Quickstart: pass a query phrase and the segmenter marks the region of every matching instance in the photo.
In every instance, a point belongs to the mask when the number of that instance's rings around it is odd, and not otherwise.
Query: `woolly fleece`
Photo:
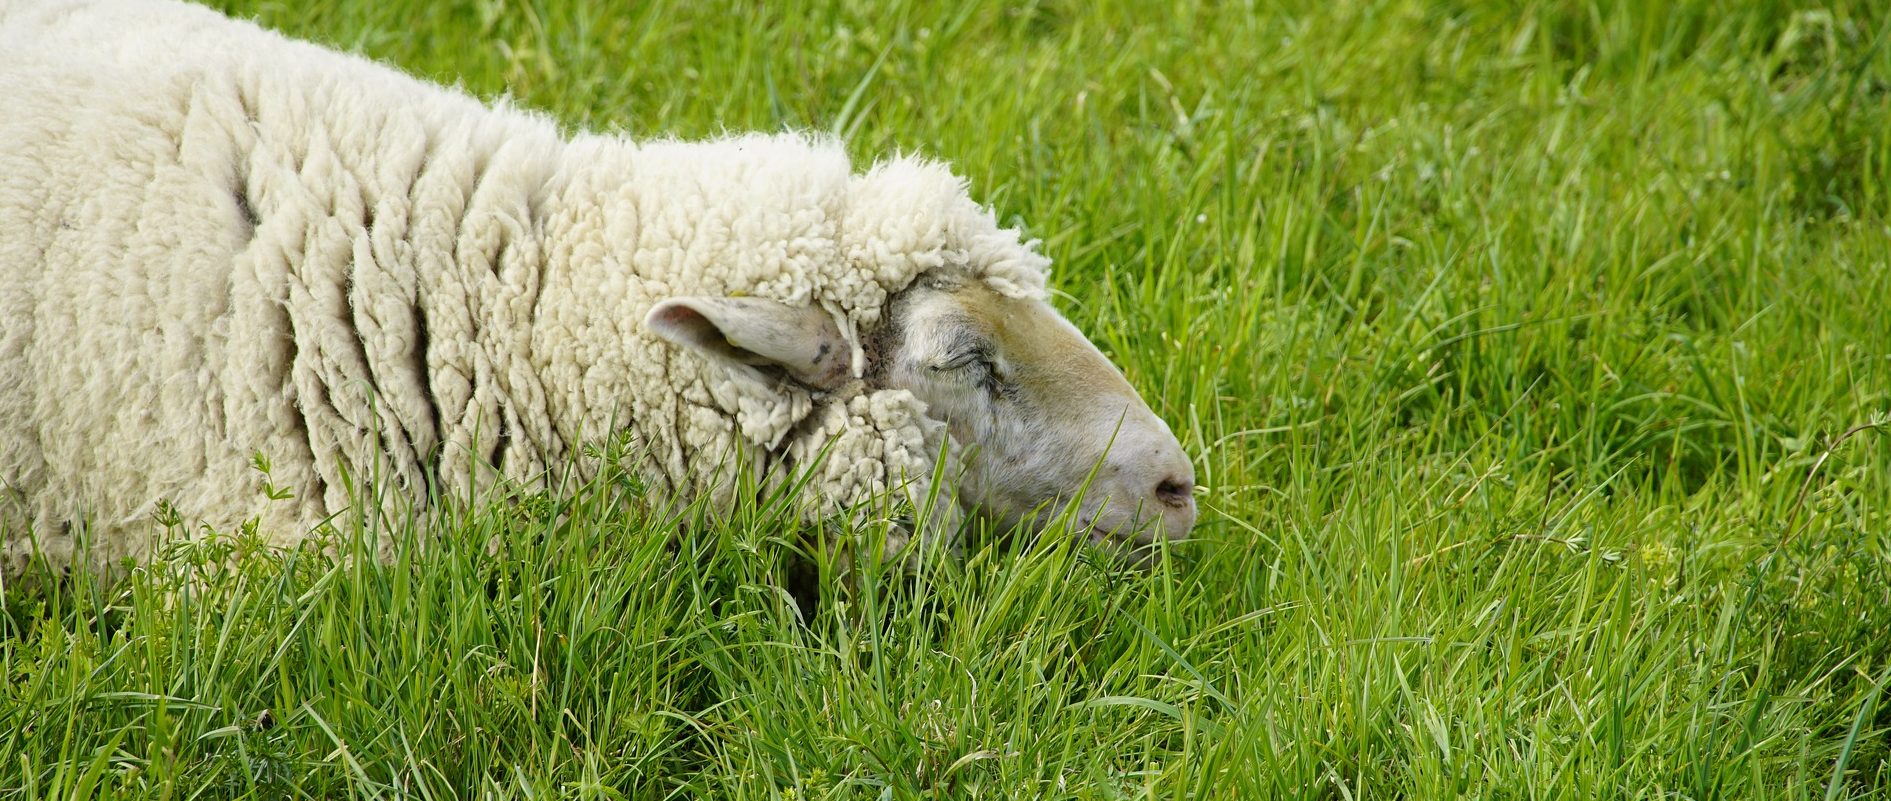
[[[980,280],[1014,297],[1041,294],[1047,261],[968,197],[964,183],[939,164],[897,157],[857,174],[837,143],[796,135],[747,135],[696,143],[562,133],[551,119],[423,82],[361,58],[294,41],[203,8],[169,0],[0,0],[0,353],[0,567],[14,567],[34,549],[67,563],[86,520],[95,562],[146,556],[159,501],[219,528],[256,516],[273,542],[293,544],[327,516],[348,510],[350,476],[369,476],[419,499],[430,482],[451,493],[476,491],[498,479],[538,487],[567,462],[594,471],[579,445],[628,428],[650,485],[676,497],[727,496],[730,457],[767,476],[830,451],[811,489],[810,515],[854,507],[892,489],[923,493],[944,433],[909,393],[852,386],[829,395],[759,379],[667,344],[643,330],[645,312],[664,297],[745,295],[826,308],[854,344],[854,375],[891,296],[927,272]],[[272,482],[295,497],[268,503],[253,452],[273,461]]]

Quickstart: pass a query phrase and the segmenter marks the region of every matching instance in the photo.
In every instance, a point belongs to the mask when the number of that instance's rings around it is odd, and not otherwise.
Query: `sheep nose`
[[[1197,516],[1197,506],[1193,496],[1194,485],[1190,478],[1179,476],[1169,476],[1158,482],[1154,490],[1154,496],[1159,503],[1162,513],[1161,527],[1170,539],[1184,538],[1192,528]]]
[[[1192,482],[1172,476],[1162,479],[1156,486],[1154,492],[1156,497],[1160,502],[1169,507],[1179,509],[1192,506],[1192,499],[1193,487]]]

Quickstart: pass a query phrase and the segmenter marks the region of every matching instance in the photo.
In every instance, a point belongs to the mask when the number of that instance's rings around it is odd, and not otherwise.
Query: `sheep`
[[[498,483],[541,488],[560,470],[595,471],[584,444],[621,433],[636,445],[638,472],[664,497],[730,502],[732,463],[765,478],[810,469],[807,515],[829,516],[890,495],[944,492],[963,510],[1011,526],[1070,511],[1098,542],[1140,543],[1187,534],[1195,519],[1193,468],[1174,436],[1105,357],[1045,301],[1046,258],[974,200],[947,166],[915,156],[890,157],[857,172],[839,142],[796,133],[731,135],[699,143],[560,131],[554,121],[172,0],[0,0],[0,301],[0,561],[17,570],[32,554],[69,564],[83,524],[95,563],[147,558],[159,504],[217,528],[252,519],[278,545],[351,508],[350,483],[365,478],[423,502],[430,492],[465,496]],[[272,501],[252,460],[268,459]]]

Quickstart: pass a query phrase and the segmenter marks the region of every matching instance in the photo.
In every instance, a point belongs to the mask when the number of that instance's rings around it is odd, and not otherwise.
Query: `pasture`
[[[591,4],[580,0],[227,0],[231,13],[584,126],[660,138],[788,128],[835,132],[862,162],[901,150],[952,162],[982,199],[1044,241],[1061,309],[1118,363],[1195,460],[1202,523],[1146,572],[1125,571],[1061,533],[989,540],[913,579],[866,569],[844,591],[835,565],[803,556],[820,537],[766,498],[713,522],[699,509],[655,510],[622,472],[528,499],[436,514],[394,532],[395,559],[349,558],[369,533],[342,526],[334,550],[260,551],[241,529],[181,548],[120,580],[83,574],[0,593],[0,798],[1432,799],[1891,798],[1891,24],[1882,4],[1602,0],[1307,2],[889,2]]]

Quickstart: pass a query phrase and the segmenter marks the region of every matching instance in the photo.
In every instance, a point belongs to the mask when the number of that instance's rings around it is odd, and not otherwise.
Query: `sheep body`
[[[894,158],[857,174],[837,143],[796,135],[747,135],[696,143],[561,133],[551,119],[416,80],[392,69],[171,0],[0,0],[0,188],[0,560],[14,565],[35,550],[66,562],[86,520],[96,561],[143,556],[158,503],[221,528],[254,517],[280,543],[350,506],[349,485],[365,478],[422,498],[429,485],[460,494],[502,480],[534,485],[565,463],[592,470],[579,445],[628,428],[653,487],[678,496],[730,492],[728,458],[764,473],[833,448],[812,488],[811,513],[829,513],[924,478],[944,436],[908,393],[861,386],[827,394],[744,375],[662,342],[641,327],[644,311],[669,295],[750,296],[826,308],[854,345],[853,370],[890,297],[925,273],[961,273],[1018,297],[1041,292],[1046,261],[973,201],[948,169],[919,159]],[[253,453],[273,462],[269,481],[294,497],[268,502]]]

